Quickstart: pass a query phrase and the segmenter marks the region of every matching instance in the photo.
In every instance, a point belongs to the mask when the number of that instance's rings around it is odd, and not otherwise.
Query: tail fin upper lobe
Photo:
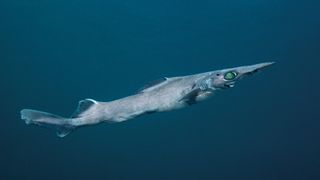
[[[65,118],[55,115],[45,112],[34,110],[28,109],[24,109],[22,110],[21,111],[21,119],[25,121],[26,124],[33,124],[46,127],[53,128],[57,130],[57,136],[62,137],[64,137],[73,131],[76,128],[70,123],[70,119]]]

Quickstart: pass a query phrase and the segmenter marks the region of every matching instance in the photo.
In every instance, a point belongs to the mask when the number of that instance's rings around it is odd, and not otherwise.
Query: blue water
[[[197,180],[214,179],[261,180],[313,180],[320,179],[320,120],[319,116],[320,18],[320,5],[319,1],[275,0],[238,1],[234,0],[215,1],[211,0],[192,1],[188,0],[67,0],[1,0],[0,5],[0,43],[1,113],[0,138],[1,142],[0,159],[0,179],[10,179],[55,180],[59,179],[162,180],[166,179]],[[57,138],[52,130],[26,125],[20,120],[19,111],[23,108],[33,108],[65,116],[72,114],[79,100],[86,98],[108,101],[130,95],[149,81],[165,76],[178,76],[242,65],[258,63],[266,61],[277,61],[276,65],[238,83],[235,88],[220,92],[205,102],[181,110],[145,116],[119,124],[103,124],[79,129],[65,138]]]

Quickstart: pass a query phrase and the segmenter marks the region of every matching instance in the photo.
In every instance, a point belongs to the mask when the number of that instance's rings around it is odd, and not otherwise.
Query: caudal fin
[[[34,110],[28,109],[24,109],[22,110],[21,111],[21,119],[25,121],[26,124],[33,124],[37,125],[56,129],[58,138],[59,137],[64,137],[70,133],[75,129],[75,126],[71,125],[70,123],[70,119],[65,118],[55,115],[45,112]]]

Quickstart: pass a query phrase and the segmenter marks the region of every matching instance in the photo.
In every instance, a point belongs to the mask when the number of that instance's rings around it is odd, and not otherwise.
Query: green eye
[[[227,72],[226,74],[225,72],[224,79],[227,80],[231,80],[236,79],[234,78],[238,75],[237,74],[236,72]]]

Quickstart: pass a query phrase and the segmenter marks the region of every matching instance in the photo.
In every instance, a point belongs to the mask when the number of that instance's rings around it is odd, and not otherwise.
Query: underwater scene
[[[67,0],[1,0],[0,5],[0,73],[2,98],[0,136],[1,143],[0,160],[0,180],[26,179],[41,180],[73,179],[134,180],[301,180],[320,180],[320,85],[318,75],[320,64],[320,1],[276,0],[199,0]]]

